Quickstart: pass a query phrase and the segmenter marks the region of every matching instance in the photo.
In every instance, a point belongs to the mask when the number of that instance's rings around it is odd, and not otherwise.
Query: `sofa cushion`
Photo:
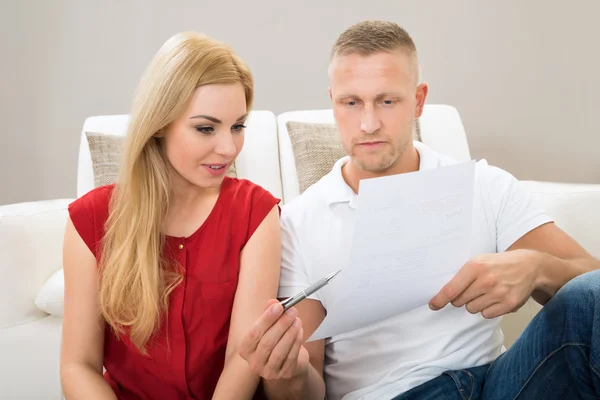
[[[62,323],[62,319],[52,316],[46,316],[40,319],[9,328],[0,330],[0,399],[28,399],[63,400],[60,378],[60,358]]]
[[[336,125],[327,123],[316,123],[288,121],[286,126],[291,143],[295,161],[300,193],[302,193],[309,187],[320,179],[330,171],[336,161],[345,156],[346,154],[340,142]],[[415,119],[414,139],[419,141],[421,140],[419,119]]]
[[[35,303],[38,308],[48,314],[63,318],[64,290],[64,274],[62,268],[57,271],[45,282],[35,298]]]
[[[318,123],[306,123],[290,121],[286,124],[291,142],[297,171],[300,193],[304,192],[307,188],[316,182],[330,171],[334,163],[345,155],[344,149],[342,148],[335,125]]]
[[[125,140],[124,136],[93,132],[85,132],[89,147],[92,163],[95,187],[115,183],[118,177],[120,164],[123,154],[123,149]],[[227,175],[231,177],[237,177],[235,161],[227,171]]]
[[[68,205],[73,199],[57,199],[0,206],[0,331],[48,316],[35,305],[35,299],[44,283],[57,271],[62,268],[62,247],[65,228],[68,218]]]
[[[94,183],[95,187],[106,185],[116,182],[118,176],[118,172],[122,154],[122,149],[125,138],[117,136],[91,132],[86,132],[86,136],[88,141],[92,160],[92,165],[94,176]]]

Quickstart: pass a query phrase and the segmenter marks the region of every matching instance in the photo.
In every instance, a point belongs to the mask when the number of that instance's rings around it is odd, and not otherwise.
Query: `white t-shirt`
[[[486,320],[480,314],[472,315],[464,307],[456,308],[450,304],[440,311],[431,311],[426,305],[377,324],[348,333],[338,335],[326,340],[324,372],[328,399],[389,399],[437,376],[446,370],[467,368],[491,362],[504,351],[503,335],[499,327],[500,318]],[[327,274],[344,267],[348,256],[355,219],[357,196],[345,182],[341,173],[342,166],[349,160],[345,157],[339,160],[328,174],[282,208],[282,264],[279,297],[290,297]],[[472,255],[504,251],[527,232],[552,220],[532,200],[530,196],[512,175],[481,160],[476,163],[473,210]],[[455,161],[430,149],[421,142],[415,142],[415,146],[420,155],[420,170],[453,164]],[[323,288],[311,297],[320,301],[326,310],[335,295],[332,291],[334,284]]]

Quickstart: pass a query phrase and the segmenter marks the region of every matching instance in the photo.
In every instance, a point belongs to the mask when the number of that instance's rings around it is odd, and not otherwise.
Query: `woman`
[[[249,181],[227,177],[226,173],[242,149],[244,138],[244,124],[253,101],[253,79],[247,67],[226,45],[196,33],[181,33],[170,38],[157,53],[141,81],[134,101],[119,181],[115,184],[94,189],[71,204],[64,242],[65,303],[61,360],[61,380],[66,399],[253,399],[259,380],[238,353],[238,342],[262,313],[268,300],[276,297],[280,262],[279,201],[265,190]]]

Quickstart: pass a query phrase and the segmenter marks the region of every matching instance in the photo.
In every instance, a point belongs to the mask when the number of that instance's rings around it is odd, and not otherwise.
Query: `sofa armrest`
[[[532,181],[522,181],[521,184],[531,193],[533,200],[543,207],[556,224],[580,244],[595,257],[600,257],[600,184],[582,184]],[[517,313],[506,315],[502,322],[502,329],[505,336],[505,344],[508,348],[515,341],[538,311],[543,307],[531,298]]]
[[[14,204],[0,206],[0,305],[0,329],[12,327],[36,320],[46,315],[35,306],[35,297],[45,281],[55,272],[62,267],[62,242],[68,214],[68,205],[74,199],[58,199]]]

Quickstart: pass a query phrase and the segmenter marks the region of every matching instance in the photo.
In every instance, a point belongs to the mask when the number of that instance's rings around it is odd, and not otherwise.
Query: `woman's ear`
[[[164,129],[161,129],[157,131],[153,136],[153,137],[158,138],[163,138],[164,136]]]

